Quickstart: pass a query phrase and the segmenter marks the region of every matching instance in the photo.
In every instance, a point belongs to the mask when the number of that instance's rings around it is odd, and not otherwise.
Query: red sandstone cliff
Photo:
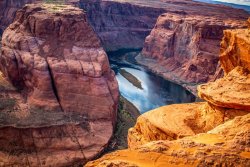
[[[167,79],[174,81],[192,90],[192,92],[196,92],[196,84],[203,83],[218,78],[222,76],[222,71],[219,67],[218,62],[219,58],[220,44],[223,34],[223,30],[228,29],[246,27],[246,23],[239,18],[235,19],[230,17],[226,18],[221,13],[221,17],[217,16],[190,15],[171,14],[164,14],[159,17],[154,28],[146,39],[145,41],[143,50],[141,55],[137,57],[138,62],[146,66],[153,71]]]
[[[0,164],[4,166],[67,166],[71,165],[82,164],[100,154],[107,145],[112,135],[116,119],[116,113],[119,93],[118,90],[118,85],[113,72],[110,68],[107,56],[101,45],[100,40],[87,22],[85,13],[81,10],[70,6],[58,5],[44,5],[29,5],[18,11],[14,21],[3,33],[0,61],[1,63],[0,67],[2,72],[8,79],[1,77],[0,101],[0,130],[1,134],[0,141]]]
[[[148,1],[142,0],[80,0],[78,4],[82,8],[86,10],[88,14],[88,18],[91,24],[100,37],[104,46],[107,50],[115,50],[123,48],[142,48],[144,41],[146,37],[150,32],[153,28],[159,15],[165,13],[173,13],[187,15],[199,15],[211,17],[218,17],[222,19],[239,19],[244,20],[248,18],[248,14],[242,10],[232,8],[220,5],[215,5],[192,1],[190,0],[146,0]]]

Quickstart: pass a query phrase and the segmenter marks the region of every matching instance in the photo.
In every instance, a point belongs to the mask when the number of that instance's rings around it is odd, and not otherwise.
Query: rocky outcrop
[[[227,73],[228,73],[238,66],[241,66],[249,70],[250,70],[250,61],[249,57],[250,53],[250,30],[248,29],[243,29],[241,30],[228,30],[224,31],[224,37],[222,43],[220,60],[222,67],[226,74]],[[248,19],[248,26],[250,29],[250,19]]]
[[[142,146],[133,149],[121,150],[111,153],[95,161],[88,163],[85,167],[106,167],[110,166],[121,167],[150,167],[165,166],[163,167],[172,166],[183,166],[188,167],[199,166],[203,167],[212,166],[237,166],[246,167],[250,165],[249,156],[249,125],[250,114],[247,115],[238,117],[217,127],[211,131],[193,136],[173,141],[163,140],[148,143]]]
[[[201,102],[202,103],[183,104],[179,104],[161,107],[154,110],[148,112],[139,117],[135,126],[129,130],[128,137],[128,144],[130,148],[134,148],[152,141],[165,140],[174,140],[182,138],[188,136],[192,136],[200,133],[204,133],[212,129],[228,120],[232,119],[237,116],[246,115],[250,111],[232,109],[228,109],[220,107],[217,107],[209,103]]]
[[[8,79],[13,86],[8,86],[6,79],[2,78],[2,82],[0,111],[0,130],[2,135],[0,138],[0,163],[4,166],[66,166],[86,163],[87,161],[100,154],[107,145],[112,135],[116,119],[116,113],[119,95],[117,82],[114,73],[110,68],[107,56],[101,45],[101,42],[87,21],[85,13],[80,9],[64,5],[39,4],[37,5],[27,5],[16,13],[16,17],[13,23],[7,28],[3,34],[0,60],[1,64],[0,68],[2,72]],[[14,86],[15,89],[9,89]]]
[[[196,84],[202,83],[213,80],[222,76],[222,71],[219,67],[218,63],[219,57],[220,44],[223,34],[223,30],[228,29],[245,27],[245,21],[231,19],[215,16],[190,15],[168,14],[164,14],[159,17],[155,27],[154,28],[146,39],[143,50],[141,55],[137,57],[138,62],[148,67],[155,72],[167,79],[169,79],[180,84],[189,89],[196,94]]]
[[[250,110],[250,74],[249,70],[245,69],[242,67],[238,66],[230,72],[223,78],[219,79],[214,82],[210,82],[206,84],[202,85],[198,87],[199,96],[212,104],[220,107],[231,108],[246,110]]]
[[[148,112],[139,117],[135,126],[129,130],[128,139],[129,149],[115,152],[107,155],[95,161],[88,163],[86,167],[98,166],[102,167],[109,166],[157,166],[240,166],[244,167],[250,165],[250,145],[249,141],[250,127],[249,121],[250,117],[249,98],[249,62],[245,61],[248,56],[249,50],[244,50],[247,52],[240,52],[240,48],[234,48],[243,45],[245,49],[249,48],[247,43],[248,39],[248,30],[244,30],[245,34],[240,33],[243,40],[235,42],[233,37],[228,41],[223,41],[221,45],[222,49],[221,59],[225,60],[225,50],[231,50],[227,55],[229,59],[233,56],[239,62],[228,74],[225,70],[225,76],[221,79],[198,86],[198,95],[207,102],[165,106]],[[223,69],[229,69],[233,64],[226,60],[223,64]],[[244,32],[240,28],[231,32]],[[227,40],[228,31],[225,31],[225,37],[222,39]],[[225,43],[231,44],[225,49]]]

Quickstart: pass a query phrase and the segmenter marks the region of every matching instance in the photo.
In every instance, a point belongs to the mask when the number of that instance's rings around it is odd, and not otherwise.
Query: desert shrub
[[[62,4],[66,3],[66,0],[42,0],[46,3],[57,4]]]

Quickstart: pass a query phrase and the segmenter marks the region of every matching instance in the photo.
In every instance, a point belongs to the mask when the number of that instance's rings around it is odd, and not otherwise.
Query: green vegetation
[[[66,2],[66,0],[43,0],[43,2],[50,4],[65,4]]]
[[[133,127],[135,125],[136,121],[137,118],[140,114],[138,110],[133,104],[123,97],[121,96],[120,98],[118,110],[117,122],[114,135],[110,145],[108,149],[108,151],[116,150],[119,149],[123,149],[127,148],[127,137],[129,128]]]
[[[136,87],[140,89],[143,89],[140,81],[134,76],[130,73],[128,72],[124,69],[120,69],[120,71],[119,71],[121,75],[125,78]]]
[[[58,12],[63,11],[63,9],[67,8],[67,5],[65,5],[67,1],[65,0],[43,0],[44,3],[43,6],[44,7],[50,11],[50,12],[55,13],[53,12]]]

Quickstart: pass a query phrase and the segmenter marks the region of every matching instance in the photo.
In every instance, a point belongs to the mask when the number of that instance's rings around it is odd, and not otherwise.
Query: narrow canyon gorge
[[[7,167],[17,166],[48,167],[84,166],[89,167],[137,167],[212,166],[250,166],[250,57],[250,13],[242,9],[233,8],[229,6],[185,0],[0,0],[0,166]],[[134,97],[125,96],[132,92]]]

